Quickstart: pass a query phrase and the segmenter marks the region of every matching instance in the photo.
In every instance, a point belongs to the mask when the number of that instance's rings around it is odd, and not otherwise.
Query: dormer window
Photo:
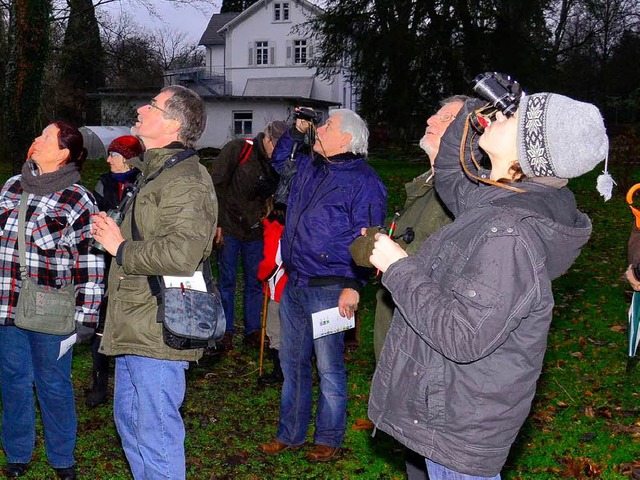
[[[289,2],[278,2],[274,4],[274,22],[284,22],[289,21]]]

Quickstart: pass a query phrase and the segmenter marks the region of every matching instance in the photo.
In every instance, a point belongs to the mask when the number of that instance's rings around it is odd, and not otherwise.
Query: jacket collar
[[[140,169],[146,177],[148,177],[161,168],[168,159],[175,154],[185,149],[184,143],[175,141],[161,148],[155,148],[145,151]]]

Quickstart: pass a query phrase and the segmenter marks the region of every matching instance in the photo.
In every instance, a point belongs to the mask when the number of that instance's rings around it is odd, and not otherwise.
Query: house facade
[[[318,39],[296,27],[322,12],[320,8],[305,0],[259,0],[241,13],[214,14],[199,43],[206,48],[206,66],[197,82],[210,88],[209,94],[197,90],[207,99],[209,115],[208,133],[220,146],[232,138],[240,136],[254,136],[263,129],[267,122],[274,120],[286,120],[295,106],[300,105],[311,106],[326,113],[330,107],[355,108],[356,99],[351,86],[342,75],[337,75],[327,81],[316,75],[316,69],[310,65],[317,47]],[[181,80],[170,78],[169,83]]]
[[[297,27],[323,11],[307,0],[259,0],[241,13],[214,14],[199,42],[206,50],[206,66],[202,67],[165,72],[165,85],[180,84],[192,89],[202,96],[207,106],[207,127],[197,147],[220,147],[233,138],[252,137],[262,131],[267,123],[274,120],[290,120],[294,106],[310,106],[326,115],[330,108],[339,107],[355,109],[357,98],[351,86],[341,74],[324,81],[310,64],[318,45],[318,39],[301,31]],[[135,118],[135,109],[147,102],[149,92],[129,92],[102,95],[103,124],[125,124]],[[124,112],[129,112],[129,118],[125,118]]]

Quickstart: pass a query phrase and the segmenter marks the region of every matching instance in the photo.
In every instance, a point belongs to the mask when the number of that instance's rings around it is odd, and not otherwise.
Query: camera
[[[124,219],[124,215],[120,209],[116,208],[117,209],[111,209],[106,212],[106,216],[114,220],[114,221],[119,227]],[[89,243],[90,248],[97,250],[101,252],[106,252],[106,250],[102,244],[101,244],[93,238],[92,238]]]
[[[472,82],[472,89],[480,98],[490,103],[488,105],[472,113],[470,120],[471,125],[478,133],[482,133],[487,126],[495,119],[495,114],[499,111],[508,117],[513,116],[517,110],[520,99],[523,94],[522,88],[518,82],[512,79],[507,75],[496,72],[487,72],[477,75]]]
[[[319,123],[320,117],[320,113],[311,108],[307,107],[298,107],[294,112],[294,118],[309,121],[316,125]]]

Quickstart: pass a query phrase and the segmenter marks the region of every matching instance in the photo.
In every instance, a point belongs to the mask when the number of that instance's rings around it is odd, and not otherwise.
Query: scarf
[[[54,172],[42,174],[39,173],[35,164],[32,160],[28,160],[23,165],[21,183],[25,192],[44,196],[64,189],[79,181],[80,179],[80,174],[75,163],[69,163],[62,166]]]

